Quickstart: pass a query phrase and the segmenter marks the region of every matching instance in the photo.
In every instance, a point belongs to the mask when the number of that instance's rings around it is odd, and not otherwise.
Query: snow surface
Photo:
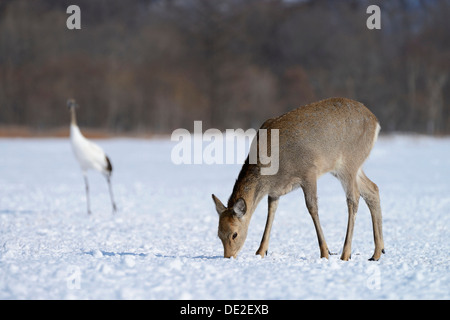
[[[319,212],[324,233],[330,250],[337,253],[328,260],[319,258],[319,250],[313,224],[305,206],[301,190],[297,190],[281,198],[273,226],[268,256],[262,259],[254,254],[259,244],[265,224],[267,204],[262,200],[252,219],[247,240],[237,259],[224,259],[222,245],[217,236],[218,217],[210,195],[214,192],[223,202],[227,201],[241,165],[174,165],[170,157],[174,142],[167,140],[117,139],[96,141],[111,158],[114,170],[112,181],[119,212],[113,216],[105,179],[96,172],[89,172],[92,215],[87,216],[84,185],[81,171],[73,156],[68,139],[0,139],[0,299],[450,299],[450,232],[450,139],[398,135],[380,137],[365,167],[365,172],[380,188],[386,254],[377,262],[369,262],[374,248],[370,213],[361,199],[354,232],[351,262],[339,261],[345,235],[347,216],[345,197],[340,183],[329,174],[319,178]]]

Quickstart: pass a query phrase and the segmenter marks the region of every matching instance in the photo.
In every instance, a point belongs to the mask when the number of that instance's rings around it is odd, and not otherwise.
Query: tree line
[[[178,128],[193,129],[193,120],[203,120],[205,128],[257,128],[267,119],[307,103],[334,96],[343,96],[361,101],[372,110],[379,119],[384,132],[407,131],[431,134],[450,134],[450,0],[378,1],[354,0],[184,0],[3,0],[0,4],[0,125],[18,125],[43,130],[67,125],[69,117],[65,101],[72,96],[80,106],[78,117],[80,125],[118,133],[129,132],[169,133]],[[381,10],[381,30],[368,30],[366,7],[377,3]],[[81,13],[81,30],[68,30],[66,8],[72,4],[79,5]]]

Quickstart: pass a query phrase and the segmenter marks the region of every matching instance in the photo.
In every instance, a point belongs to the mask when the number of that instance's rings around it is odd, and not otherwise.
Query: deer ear
[[[212,193],[212,198],[215,204],[217,212],[220,216],[226,209],[226,208],[218,198],[213,194]]]
[[[233,207],[233,210],[237,217],[240,218],[245,215],[246,211],[246,204],[244,199],[240,198],[236,201],[236,202]]]

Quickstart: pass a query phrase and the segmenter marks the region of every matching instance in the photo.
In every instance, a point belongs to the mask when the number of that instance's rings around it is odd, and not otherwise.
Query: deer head
[[[212,197],[219,215],[219,220],[218,235],[222,242],[224,249],[224,258],[236,257],[238,253],[242,248],[247,236],[248,227],[250,219],[246,217],[247,207],[245,200],[240,197],[231,208],[226,208],[218,198],[213,194]]]

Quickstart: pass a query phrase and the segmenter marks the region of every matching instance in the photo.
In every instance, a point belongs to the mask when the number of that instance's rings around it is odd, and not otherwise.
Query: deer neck
[[[246,214],[249,218],[252,215],[261,199],[267,194],[267,192],[264,187],[264,182],[260,173],[259,168],[255,165],[250,165],[246,162],[243,167],[234,186],[232,194],[228,201],[228,207],[232,207],[236,202],[240,198],[244,199],[247,207]]]

